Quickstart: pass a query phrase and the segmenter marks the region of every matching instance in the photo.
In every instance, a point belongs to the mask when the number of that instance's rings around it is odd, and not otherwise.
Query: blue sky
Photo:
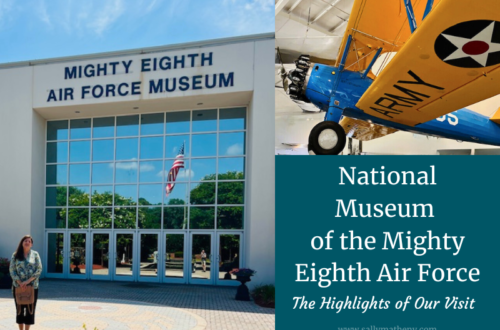
[[[274,32],[274,0],[268,0],[45,0],[0,0],[0,63],[85,54],[171,44],[260,33]]]

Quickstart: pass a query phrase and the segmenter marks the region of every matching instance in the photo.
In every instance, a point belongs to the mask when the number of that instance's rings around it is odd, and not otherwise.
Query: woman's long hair
[[[25,259],[24,255],[24,251],[23,244],[24,240],[28,238],[31,239],[32,244],[34,243],[33,238],[29,235],[25,235],[21,240],[18,245],[17,250],[15,256],[17,260],[22,261]]]

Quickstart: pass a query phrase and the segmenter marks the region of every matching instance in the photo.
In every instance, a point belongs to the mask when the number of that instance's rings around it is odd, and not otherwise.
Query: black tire
[[[319,123],[312,129],[310,133],[309,138],[308,150],[313,152],[317,155],[337,155],[342,152],[345,146],[346,142],[346,136],[344,130],[338,123],[331,121],[324,121]],[[328,130],[332,130],[336,133],[337,137],[337,143],[334,145],[325,147],[325,145],[321,146],[319,139],[321,134]]]

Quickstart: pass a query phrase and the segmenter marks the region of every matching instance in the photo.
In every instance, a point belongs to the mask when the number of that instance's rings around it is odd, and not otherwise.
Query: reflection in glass
[[[216,148],[216,134],[197,134],[192,136],[192,157],[212,156],[216,156],[217,149]]]
[[[116,134],[118,137],[129,136],[136,136],[138,135],[139,127],[139,116],[137,115],[134,115],[130,116],[125,116],[117,117],[117,123],[116,121],[117,129]]]
[[[190,111],[184,111],[182,112],[176,112],[166,113],[166,134],[187,133],[190,131]]]
[[[126,139],[117,139],[116,142],[116,160],[136,160],[138,157],[138,139],[136,138],[130,138]]]
[[[69,187],[69,194],[68,205],[71,206],[89,206],[90,198],[90,190],[88,186],[77,186],[75,187]]]
[[[189,158],[190,152],[190,139],[189,135],[175,135],[169,136],[168,134],[165,138],[165,158],[175,158],[179,153],[180,149],[184,144],[184,156]]]
[[[58,184],[62,185],[67,184],[67,165],[47,165],[46,168],[46,184]]]
[[[165,252],[165,277],[184,278],[184,234],[166,234]]]
[[[212,254],[211,247],[211,235],[201,234],[192,234],[192,245],[191,254],[192,270],[191,277],[195,279],[210,279]]]
[[[163,113],[159,113],[157,114],[149,114],[141,115],[141,135],[150,135],[163,134],[164,120],[164,115]]]
[[[242,130],[246,129],[246,108],[232,108],[230,109],[220,109],[219,118],[219,131],[232,130]]]
[[[47,243],[47,266],[46,264],[47,273],[58,274],[63,274],[63,265],[64,261],[63,257],[64,241],[64,233],[49,233]]]
[[[115,118],[113,117],[107,117],[105,118],[94,118],[93,121],[93,138],[99,138],[114,137],[115,122]]]
[[[239,259],[240,251],[240,235],[236,234],[225,234],[219,236],[219,249],[218,254],[220,258],[219,274],[218,275],[220,280],[236,280],[236,276],[231,274],[230,275],[230,271],[236,268],[240,268],[240,263]]]
[[[198,132],[217,131],[217,110],[215,109],[213,110],[199,110],[193,111],[193,115],[192,130],[194,132]]]
[[[66,206],[67,198],[67,187],[46,187],[46,206]]]
[[[244,179],[245,158],[241,157],[231,157],[229,158],[219,158],[218,163],[219,161],[218,170],[218,179],[221,180],[240,179]]]
[[[86,257],[85,259],[86,253],[86,233],[70,233],[70,274],[86,274]]]
[[[164,229],[187,229],[187,225],[188,207],[164,207]]]
[[[89,209],[87,208],[69,208],[68,215],[68,228],[83,229],[88,228],[89,218]]]
[[[47,152],[46,156],[47,160],[47,163],[64,163],[68,162],[68,143],[66,142],[48,142],[47,145]]]
[[[94,184],[109,183],[113,183],[113,174],[114,164],[112,163],[95,163],[93,164],[92,165],[92,183]]]
[[[137,185],[116,185],[115,188],[114,205],[136,205],[137,203]]]
[[[136,183],[137,181],[137,171],[138,163],[136,162],[119,162],[121,163],[116,163],[116,173],[115,182],[118,183]]]
[[[245,132],[238,132],[236,133],[223,133],[219,134],[219,156],[236,156],[245,154]]]
[[[68,139],[68,122],[67,120],[64,120],[60,121],[48,121],[47,124],[47,139],[48,141],[53,140],[64,140]]]
[[[202,181],[215,180],[216,164],[216,158],[210,158],[208,159],[192,159],[191,162],[192,173],[191,181]]]
[[[133,274],[132,270],[133,248],[133,234],[116,234],[116,267],[115,274],[118,276],[132,276]]]
[[[112,224],[112,208],[108,207],[110,208],[92,208],[91,211],[91,228],[96,229],[110,229]]]
[[[236,207],[218,207],[217,212],[217,229],[243,229],[243,223],[244,211],[243,213],[244,208],[241,206]]]
[[[114,228],[117,229],[135,229],[136,227],[136,212],[137,208],[135,207],[121,207],[119,208],[115,208]]]
[[[190,229],[215,229],[214,221],[214,217],[215,207],[190,207]]]
[[[146,161],[144,162],[140,162],[139,169],[139,182],[143,183],[146,182],[163,182],[163,161]]]
[[[105,139],[107,140],[94,140],[92,143],[92,160],[95,161],[112,161],[114,158],[114,140],[110,139]]]
[[[168,196],[165,196],[165,205],[183,205],[187,204],[188,200],[188,197],[187,184],[183,183],[175,183],[174,189],[172,190]]]
[[[207,182],[205,183],[191,183],[190,202],[193,205],[211,204],[215,204],[215,182]]]
[[[157,277],[158,275],[157,271],[158,267],[158,234],[140,234],[140,277]]]
[[[90,161],[90,141],[78,141],[74,142],[70,142],[70,162],[79,162]]]
[[[93,237],[92,260],[92,275],[100,275],[102,276],[109,275],[109,238],[110,240],[109,234],[94,234]]]
[[[150,184],[146,185],[139,185],[139,205],[161,205],[163,198],[163,184]]]
[[[66,215],[67,209],[65,208],[47,208],[46,211],[45,224],[45,228],[51,229],[52,228],[65,228],[66,226]]]
[[[218,187],[217,204],[244,204],[244,182],[218,182]]]
[[[140,145],[140,159],[156,159],[163,158],[163,137],[149,137],[145,138],[141,138]]]
[[[162,207],[140,207],[138,210],[138,220],[139,228],[146,229],[161,229],[161,217]]]
[[[75,119],[70,121],[70,139],[74,140],[77,139],[89,139],[91,134],[91,119]]]
[[[113,187],[111,186],[92,186],[91,203],[92,206],[112,206],[113,204]]]
[[[175,182],[189,181],[189,175],[192,175],[192,173],[189,169],[189,160],[184,159],[184,168],[180,168],[177,174],[177,176]],[[175,161],[176,160],[166,160],[165,163],[164,176],[164,180],[168,182],[168,176],[169,172],[173,165]]]
[[[89,184],[90,182],[90,164],[86,163],[88,164],[71,164],[70,167],[69,183],[72,184]]]

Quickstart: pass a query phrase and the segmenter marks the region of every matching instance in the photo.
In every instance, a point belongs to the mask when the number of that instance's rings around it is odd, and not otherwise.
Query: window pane
[[[63,273],[63,261],[64,239],[64,233],[48,233],[47,250],[47,262],[46,269],[47,273]]]
[[[226,155],[228,156],[243,155],[245,154],[245,132],[239,132],[237,133],[223,133],[219,135],[219,155],[223,156]]]
[[[67,187],[47,187],[46,190],[46,206],[66,206],[67,198]]]
[[[218,161],[219,162],[218,169],[218,179],[221,180],[244,179],[245,158],[236,157],[238,158],[219,158]]]
[[[188,212],[187,207],[164,207],[164,229],[187,229],[187,216]]]
[[[47,122],[47,140],[64,140],[68,139],[68,123],[67,119],[62,121],[51,121]]]
[[[161,229],[161,217],[162,207],[142,207],[138,209],[138,218],[139,228],[150,229]]]
[[[90,164],[75,164],[70,166],[69,184],[89,184],[90,182]]]
[[[137,138],[133,138],[131,139],[117,139],[116,142],[116,160],[133,160],[137,159],[138,155],[138,140]]]
[[[201,110],[193,111],[193,132],[197,132],[216,131],[217,129],[217,110]]]
[[[219,118],[219,131],[228,130],[242,130],[246,129],[246,108],[233,108],[231,109],[220,109]]]
[[[67,184],[67,165],[47,165],[46,168],[46,184],[58,184],[62,185]]]
[[[113,204],[113,187],[111,186],[92,186],[92,190],[91,203],[92,206],[112,206]]]
[[[93,121],[93,138],[99,138],[114,137],[115,123],[115,118],[113,117],[107,117],[105,118],[94,118]]]
[[[90,188],[87,186],[77,186],[75,187],[69,187],[69,198],[68,202],[69,206],[89,206],[90,200]]]
[[[82,229],[87,228],[88,228],[89,209],[87,208],[70,208],[68,214],[68,228]]]
[[[188,181],[188,177],[191,173],[191,171],[189,171],[189,162],[188,160],[184,160],[184,168],[180,168],[177,174],[175,181],[176,182]],[[165,181],[173,181],[172,176],[171,174],[170,179],[169,178],[169,173],[172,168],[175,161],[173,160],[169,160],[165,161]]]
[[[95,140],[91,143],[93,143],[92,150],[92,160],[95,161],[112,161],[114,158],[114,140],[110,139],[108,140]]]
[[[190,229],[214,229],[214,215],[215,207],[190,207]]]
[[[216,134],[197,134],[192,136],[192,157],[209,156],[216,156]]]
[[[163,137],[150,137],[146,138],[141,138],[140,153],[140,159],[159,159],[163,158]]]
[[[66,226],[66,215],[67,209],[65,208],[54,208],[52,209],[46,209],[45,227],[48,228],[65,228]]]
[[[119,186],[115,186],[115,191],[114,204],[117,205],[136,205],[137,203],[137,185],[117,185]]]
[[[91,134],[91,119],[76,119],[70,121],[70,139],[89,139]]]
[[[152,114],[142,115],[141,118],[141,135],[150,135],[163,134],[164,122],[164,115],[163,113],[160,113],[156,114]]]
[[[78,141],[76,142],[71,142],[70,145],[70,162],[79,162],[90,161],[90,141]]]
[[[127,136],[136,136],[138,135],[139,127],[139,116],[137,115],[133,115],[131,116],[127,116],[117,117],[117,129],[116,134],[118,137]]]
[[[164,190],[162,189],[163,185],[161,184],[156,184],[152,185],[140,185],[139,188],[139,204],[142,205],[161,205],[162,203],[163,194]]]
[[[136,213],[137,209],[135,207],[131,208],[130,207],[126,208],[122,207],[123,208],[115,208],[115,215],[114,228],[119,229],[135,229],[136,227]]]
[[[192,176],[191,181],[198,181],[215,180],[216,164],[216,158],[211,158],[207,159],[191,159],[191,168],[192,170],[191,174]]]
[[[165,205],[185,205],[188,203],[187,188],[187,184],[185,183],[175,183],[175,184],[169,195],[165,197]]]
[[[166,134],[184,133],[188,133],[190,130],[190,111],[185,111],[183,112],[178,112],[166,113]]]
[[[145,162],[140,162],[139,169],[139,182],[143,183],[146,182],[163,182],[163,161],[147,161]]]
[[[138,163],[136,162],[119,162],[121,163],[116,163],[116,175],[115,182],[118,183],[136,183],[137,181],[137,171]]]
[[[244,182],[218,182],[218,195],[217,200],[218,204],[244,204]]]
[[[106,229],[111,228],[112,222],[112,208],[92,208],[91,211],[91,227],[94,228],[99,229],[104,228]]]
[[[190,201],[192,205],[215,204],[215,182],[211,182],[207,183],[191,183]]]
[[[48,143],[47,144],[47,163],[67,163],[68,161],[68,143],[66,142],[50,142]]]
[[[189,135],[178,135],[168,136],[168,134],[165,138],[165,158],[174,158],[178,155],[181,148],[184,144],[184,156],[189,158],[190,152],[190,139]]]
[[[92,184],[107,183],[113,183],[113,172],[114,164],[112,163],[97,163],[92,164]]]

